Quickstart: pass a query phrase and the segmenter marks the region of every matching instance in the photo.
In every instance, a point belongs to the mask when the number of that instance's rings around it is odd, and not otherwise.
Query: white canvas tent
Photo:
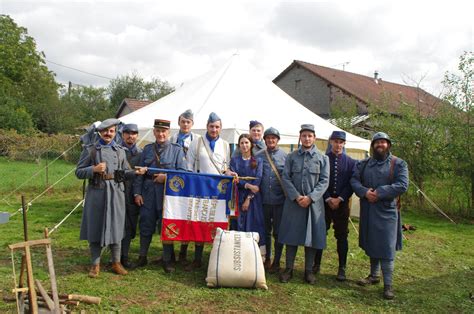
[[[231,57],[224,65],[215,69],[204,75],[182,84],[172,93],[140,109],[120,118],[123,123],[137,123],[141,135],[147,141],[155,141],[151,132],[155,118],[167,119],[172,121],[172,132],[176,132],[179,128],[177,122],[179,115],[187,109],[192,109],[194,113],[194,124],[193,131],[202,134],[206,133],[206,124],[209,113],[215,112],[222,118],[222,131],[221,136],[230,143],[235,144],[242,133],[248,133],[249,120],[257,120],[263,123],[266,128],[272,126],[278,129],[281,134],[280,144],[297,144],[298,140],[300,125],[304,123],[310,123],[315,125],[317,138],[327,140],[333,130],[341,130],[315,114],[296,101],[260,73],[242,57],[236,54]],[[351,134],[347,134],[346,148],[359,151],[368,151],[371,142]]]

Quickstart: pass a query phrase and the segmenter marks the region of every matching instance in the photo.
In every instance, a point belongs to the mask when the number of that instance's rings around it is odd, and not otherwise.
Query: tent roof
[[[317,138],[327,140],[332,131],[340,129],[312,112],[292,98],[259,72],[249,63],[236,53],[224,65],[181,85],[172,93],[146,106],[120,118],[123,123],[136,123],[141,132],[152,129],[155,118],[167,119],[172,121],[171,127],[175,131],[179,129],[177,122],[179,115],[187,109],[192,109],[194,113],[194,122],[193,131],[205,134],[208,115],[212,112],[218,113],[222,120],[222,130],[221,137],[231,143],[236,143],[241,133],[248,133],[249,120],[257,120],[263,123],[266,128],[273,126],[279,130],[281,135],[280,144],[297,144],[301,124],[310,123],[315,125]],[[370,145],[369,141],[348,133],[346,147],[368,151]]]

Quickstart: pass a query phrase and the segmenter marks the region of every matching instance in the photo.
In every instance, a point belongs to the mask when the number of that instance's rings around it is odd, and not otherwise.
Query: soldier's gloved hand
[[[154,177],[153,181],[156,183],[160,183],[161,184],[165,182],[166,178],[166,174],[162,173],[158,173],[160,174],[155,174]]]
[[[140,195],[135,195],[134,200],[136,205],[138,206],[142,206],[144,203],[143,197]]]
[[[136,167],[135,172],[136,175],[143,175],[147,172],[148,168],[146,167]]]
[[[94,166],[93,167],[93,172],[96,173],[104,173],[106,170],[106,163],[104,162],[102,162]]]

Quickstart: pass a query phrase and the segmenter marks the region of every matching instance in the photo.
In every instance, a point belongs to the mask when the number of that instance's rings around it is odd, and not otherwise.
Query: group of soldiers
[[[292,277],[298,246],[305,246],[304,281],[314,285],[321,266],[322,253],[326,246],[327,233],[332,223],[336,240],[339,263],[336,277],[337,281],[345,281],[348,249],[348,226],[350,197],[355,192],[361,201],[359,245],[370,258],[370,275],[357,282],[362,285],[376,284],[380,282],[379,272],[381,267],[384,285],[383,296],[387,299],[393,299],[392,279],[395,251],[401,249],[401,226],[398,197],[408,189],[408,171],[406,162],[390,153],[391,141],[387,134],[380,132],[375,134],[371,143],[371,156],[361,161],[357,161],[348,156],[345,150],[346,132],[334,131],[330,137],[327,153],[323,155],[315,146],[316,136],[314,125],[304,124],[300,128],[299,148],[288,154],[279,147],[280,132],[272,127],[264,130],[263,124],[255,120],[250,122],[248,138],[251,142],[252,155],[262,163],[261,177],[252,184],[242,184],[242,188],[249,190],[242,204],[245,209],[263,211],[264,267],[270,273],[279,275],[280,282],[287,283]],[[209,115],[206,135],[200,136],[192,131],[194,117],[191,110],[186,110],[177,118],[180,130],[170,138],[170,120],[155,119],[153,133],[156,141],[140,149],[137,145],[138,129],[136,124],[126,124],[122,130],[122,146],[114,140],[120,120],[108,118],[97,127],[100,138],[95,144],[85,146],[77,166],[76,177],[89,180],[81,226],[81,239],[89,241],[91,260],[90,277],[98,277],[100,270],[100,256],[104,247],[110,246],[112,261],[112,271],[121,275],[127,274],[126,268],[147,266],[147,257],[152,237],[161,224],[166,173],[150,172],[149,168],[171,169],[219,175],[239,176],[230,166],[236,159],[245,158],[238,149],[231,155],[230,144],[220,137],[223,122],[215,112]],[[195,243],[193,262],[187,263],[188,243],[181,243],[178,262],[182,263],[188,272],[203,266],[203,243]],[[172,242],[163,242],[162,264],[166,273],[175,271],[176,258]],[[136,233],[138,223],[140,242],[139,256],[136,264],[129,261],[130,244]],[[286,263],[282,271],[280,262],[284,246],[286,247]],[[248,206],[258,200],[259,206]]]

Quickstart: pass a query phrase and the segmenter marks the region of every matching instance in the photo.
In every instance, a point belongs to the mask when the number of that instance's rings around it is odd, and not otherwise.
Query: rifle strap
[[[265,153],[267,160],[268,160],[272,170],[275,174],[282,188],[285,195],[285,197],[287,197],[287,193],[283,185],[281,177],[272,159],[267,150],[268,149],[264,149]]]
[[[217,172],[217,173],[221,174],[226,171],[225,162],[224,160],[224,169],[222,170],[220,170],[216,162],[212,156],[212,155],[208,146],[206,146],[204,140],[202,136],[201,139],[203,146],[204,144],[205,149],[210,160],[215,168]],[[224,159],[225,159],[227,155],[227,151],[225,151],[225,154]],[[199,150],[198,153],[199,155]]]

